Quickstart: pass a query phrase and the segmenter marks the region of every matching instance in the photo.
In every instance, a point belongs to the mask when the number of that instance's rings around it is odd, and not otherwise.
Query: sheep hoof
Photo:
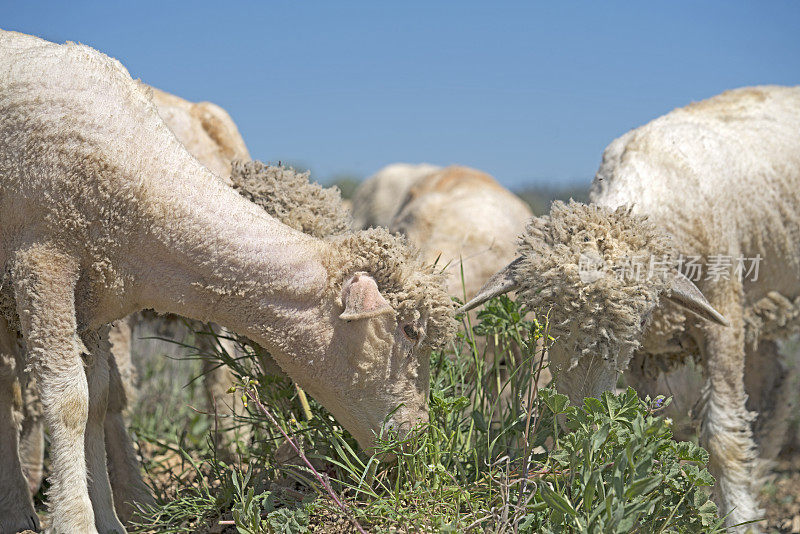
[[[38,517],[33,513],[28,511],[12,510],[4,511],[0,509],[0,534],[4,534],[8,533],[13,534],[20,532],[26,533],[35,532],[40,532],[40,526]]]

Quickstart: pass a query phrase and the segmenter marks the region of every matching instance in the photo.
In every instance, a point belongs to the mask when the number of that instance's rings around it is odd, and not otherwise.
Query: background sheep
[[[521,233],[532,214],[527,205],[486,173],[462,166],[449,166],[417,178],[408,190],[390,225],[390,230],[405,235],[419,250],[424,261],[428,263],[438,262],[448,274],[447,280],[448,292],[463,299],[466,295],[473,295],[490,276],[514,258],[515,247],[511,237]]]
[[[393,218],[404,199],[409,188],[420,178],[440,168],[427,164],[413,164],[395,163],[385,167],[364,181],[356,190],[352,199],[353,211],[353,228],[357,230],[375,227],[389,227]]]
[[[450,166],[419,177],[409,188],[390,225],[391,231],[404,234],[418,250],[425,263],[436,263],[447,275],[447,286],[449,294],[465,301],[467,295],[474,295],[492,274],[514,259],[515,249],[512,237],[521,233],[532,214],[527,204],[502,186],[487,173],[461,166]],[[489,365],[496,365],[495,372],[499,374],[493,381],[488,373],[486,386],[496,392],[499,384],[507,384],[510,376],[511,359],[520,363],[522,355],[518,347],[485,346],[482,339],[476,349]],[[512,403],[512,388],[506,385],[498,409],[497,417],[502,419],[502,414]],[[545,385],[550,379],[546,368],[539,382]],[[476,317],[472,315],[472,324],[476,324]],[[510,349],[513,357],[507,356]]]
[[[534,219],[520,245],[521,259],[495,275],[466,309],[504,291],[519,287],[525,300],[543,311],[550,310],[551,325],[560,338],[549,354],[560,386],[575,400],[614,387],[617,373],[627,368],[634,351],[641,352],[641,362],[630,371],[639,374],[656,368],[659,360],[697,352],[707,374],[700,440],[709,451],[722,513],[729,513],[728,525],[761,517],[756,501],[760,483],[755,471],[756,450],[750,425],[757,416],[746,407],[748,393],[764,405],[781,405],[780,367],[772,341],[797,330],[800,289],[800,192],[800,88],[765,86],[735,90],[674,111],[611,142],[593,184],[592,206],[554,204],[549,218]],[[735,268],[738,258],[760,258],[758,279],[746,271],[740,280]],[[676,270],[690,271],[687,259],[697,257],[703,273],[697,282],[703,294]],[[746,384],[745,368],[766,368],[767,384]],[[628,276],[637,260],[645,261],[645,276]],[[660,262],[656,271],[647,272],[650,259]],[[777,450],[771,443],[764,443],[762,453]],[[720,270],[720,257],[733,259]],[[695,313],[710,321],[698,321]]]
[[[170,129],[194,157],[226,182],[232,171],[232,161],[245,161],[250,160],[249,152],[234,122],[224,109],[210,102],[194,103],[155,88],[149,87],[152,100],[159,114]]]
[[[368,446],[386,418],[401,432],[426,415],[429,350],[445,342],[454,329],[451,305],[440,276],[420,266],[402,240],[378,230],[320,241],[282,225],[228,187],[192,157],[168,129],[145,94],[119,63],[81,44],[58,45],[12,32],[0,33],[0,67],[11,74],[0,81],[0,147],[6,156],[0,160],[0,220],[4,302],[14,301],[17,313],[7,317],[21,330],[50,431],[52,468],[49,504],[52,529],[64,532],[125,532],[115,515],[106,472],[103,430],[108,389],[110,347],[104,325],[142,307],[176,313],[200,320],[213,320],[251,338],[269,350],[281,367],[326,406],[362,445]],[[0,514],[11,519],[12,528],[30,528],[30,517],[20,513],[22,502]],[[10,482],[26,487],[21,471]]]

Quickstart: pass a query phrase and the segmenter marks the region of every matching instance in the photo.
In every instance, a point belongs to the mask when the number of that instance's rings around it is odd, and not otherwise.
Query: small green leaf
[[[553,414],[562,414],[569,403],[569,398],[565,395],[549,391],[545,394],[543,389],[540,395],[543,402]]]
[[[488,433],[488,426],[481,412],[475,409],[472,413],[472,419],[476,427],[480,432],[484,433]]]
[[[626,498],[631,500],[641,495],[646,495],[658,487],[664,478],[659,475],[638,480],[629,485],[625,493]]]
[[[540,494],[543,500],[552,508],[560,512],[573,518],[577,516],[577,512],[567,498],[557,493],[551,489],[544,483],[540,488]]]

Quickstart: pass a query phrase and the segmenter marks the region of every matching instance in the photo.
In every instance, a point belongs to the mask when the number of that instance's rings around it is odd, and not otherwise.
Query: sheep
[[[209,102],[193,103],[142,83],[141,88],[149,95],[159,114],[169,128],[193,156],[226,183],[231,185],[232,162],[250,160],[249,152],[232,119],[223,109]],[[130,403],[136,396],[134,369],[130,351],[136,347],[141,354],[141,342],[134,338],[134,330],[137,338],[148,334],[172,339],[185,330],[179,322],[187,322],[192,331],[210,330],[219,334],[224,333],[219,326],[170,316],[155,317],[151,314],[137,313],[113,324],[109,333],[112,353],[121,375],[125,395],[118,398],[123,404]],[[119,517],[125,522],[134,511],[127,501],[148,503],[146,486],[131,473],[122,475],[128,467],[138,467],[121,418],[119,421],[109,420],[107,426],[107,452],[112,475],[111,483],[115,494],[120,498],[115,501]],[[23,407],[25,412],[20,435],[20,456],[32,495],[38,491],[43,475],[43,420],[32,385],[23,390],[30,397]],[[230,370],[203,359],[203,384],[209,410],[228,420],[235,414],[243,414],[244,408],[239,399],[226,393],[232,382]],[[195,342],[200,353],[207,354],[218,350],[217,343],[231,355],[236,351],[235,343],[225,335],[216,337],[204,335],[197,337]],[[223,454],[234,445],[234,431],[222,431],[216,437],[218,450]],[[175,352],[176,345],[149,340],[145,343],[150,351],[156,348],[166,353]],[[242,432],[235,431],[239,438]]]
[[[423,261],[443,266],[447,276],[447,290],[453,296],[462,299],[474,294],[491,275],[514,258],[515,246],[509,237],[521,233],[532,213],[528,205],[487,174],[471,168],[454,165],[434,171],[417,179],[410,187],[390,225],[390,230],[404,235],[420,252]],[[517,347],[512,347],[514,355],[508,358],[507,347],[499,347],[480,339],[476,349],[484,358],[487,364],[494,366],[502,385],[510,379],[509,368],[513,363],[522,361]],[[498,406],[497,418],[513,400],[511,388],[506,387],[500,395],[502,401]],[[496,389],[498,380],[488,380],[491,375],[487,374],[488,388]],[[549,380],[549,374],[545,368],[542,384]]]
[[[532,213],[527,205],[515,195],[504,188],[488,174],[467,167],[450,166],[419,177],[408,190],[389,227],[391,231],[403,234],[418,248],[424,261],[430,263],[437,262],[446,266],[448,291],[452,295],[463,298],[468,294],[473,295],[491,275],[514,258],[514,244],[508,237],[520,234]]]
[[[386,166],[363,182],[354,193],[352,201],[353,209],[352,227],[356,230],[377,227],[389,227],[393,218],[404,199],[410,187],[419,179],[439,169],[439,167],[428,164],[411,164],[397,163]]]
[[[751,425],[757,414],[746,409],[745,367],[774,369],[777,357],[773,341],[800,329],[800,127],[800,87],[761,86],[734,90],[672,112],[620,137],[607,147],[592,186],[591,205],[554,203],[549,217],[533,219],[519,243],[520,257],[495,275],[462,310],[470,309],[495,295],[516,289],[527,304],[549,311],[551,327],[559,339],[549,353],[558,384],[574,401],[614,388],[617,374],[625,370],[635,352],[646,363],[630,369],[636,375],[658,368],[660,362],[689,353],[698,353],[707,377],[699,438],[711,455],[710,466],[716,477],[716,498],[729,525],[761,518],[756,499],[760,483],[755,471],[757,451]],[[703,268],[696,285],[686,276],[697,278],[688,258]],[[636,264],[644,264],[644,276],[630,276]],[[757,278],[753,276],[753,265],[761,266]],[[745,277],[736,275],[741,262]]]
[[[348,231],[350,226],[349,214],[343,206],[339,192],[335,189],[326,189],[316,184],[309,183],[308,174],[281,167],[271,167],[259,162],[235,161],[228,181],[241,195],[260,206],[270,215],[291,227],[316,237],[340,235]],[[131,326],[137,329],[150,328],[174,338],[180,330],[175,317],[153,317],[149,314],[133,314],[129,319],[116,322],[109,333],[115,363],[122,376],[116,381],[112,375],[109,399],[113,398],[119,407],[107,411],[106,432],[106,450],[112,490],[115,497],[115,509],[120,520],[127,523],[135,511],[134,504],[147,504],[153,501],[139,475],[139,466],[120,413],[136,394],[133,384],[130,346],[132,341]],[[224,416],[240,413],[241,403],[228,408],[221,399],[230,397],[227,391],[233,382],[230,373],[223,367],[218,368],[210,361],[204,361],[204,388],[212,406]],[[38,491],[42,472],[42,448],[20,444],[21,454],[32,495]],[[195,341],[200,352],[211,352],[216,338],[209,336],[199,336]],[[262,365],[272,374],[283,374],[265,352],[258,350]],[[222,348],[232,355],[238,354],[237,346],[228,336],[218,341],[226,345]],[[205,328],[202,322],[189,320],[192,329],[198,331]],[[23,432],[24,438],[31,442],[31,432]],[[40,419],[28,415],[24,422]],[[120,383],[120,392],[113,388]],[[25,405],[31,407],[31,399]]]
[[[372,447],[376,433],[387,427],[402,433],[427,417],[429,352],[445,343],[454,332],[453,308],[441,275],[419,263],[403,239],[379,229],[323,239],[313,238],[280,223],[226,185],[188,153],[159,116],[150,99],[120,63],[88,47],[71,43],[59,45],[15,32],[1,32],[0,41],[0,133],[0,254],[3,302],[14,303],[6,318],[25,341],[27,363],[36,382],[51,440],[52,471],[47,503],[54,532],[125,532],[114,511],[103,447],[110,360],[107,324],[143,307],[215,322],[264,346],[287,374],[330,410],[363,447]],[[35,528],[20,502],[0,512],[12,529]],[[25,482],[20,471],[12,483],[23,489]]]

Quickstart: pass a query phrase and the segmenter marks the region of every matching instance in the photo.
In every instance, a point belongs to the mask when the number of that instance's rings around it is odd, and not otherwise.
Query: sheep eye
[[[417,342],[419,338],[419,334],[418,331],[411,326],[407,325],[403,327],[403,331],[406,337],[413,341]]]

